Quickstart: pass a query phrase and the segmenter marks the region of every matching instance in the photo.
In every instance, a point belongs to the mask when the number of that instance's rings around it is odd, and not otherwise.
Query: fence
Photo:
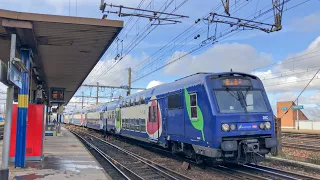
[[[320,121],[314,120],[299,120],[299,123],[296,119],[295,124],[295,128],[298,129],[298,122],[299,124],[299,129],[304,130],[320,130]]]

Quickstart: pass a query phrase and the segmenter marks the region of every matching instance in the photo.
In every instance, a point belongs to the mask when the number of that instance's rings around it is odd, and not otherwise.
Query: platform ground
[[[94,158],[90,153],[74,135],[67,130],[62,128],[62,136],[45,137],[44,148],[44,158],[42,162],[27,162],[27,168],[23,169],[15,169],[13,163],[9,163],[10,175],[10,179],[42,179],[47,180],[51,179],[63,180],[61,179],[76,180],[89,180],[102,180],[111,179],[103,170],[98,162]],[[2,141],[0,141],[0,162],[2,155]]]

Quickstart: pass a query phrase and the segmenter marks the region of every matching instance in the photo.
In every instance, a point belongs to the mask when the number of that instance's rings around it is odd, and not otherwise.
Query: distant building
[[[309,120],[305,114],[300,110],[293,110],[289,107],[297,105],[292,101],[286,101],[282,102],[277,102],[277,117],[280,118],[282,117],[281,122],[281,128],[295,128],[295,122],[297,119],[297,112],[299,115],[299,120]],[[287,111],[288,111],[286,114],[284,113]]]

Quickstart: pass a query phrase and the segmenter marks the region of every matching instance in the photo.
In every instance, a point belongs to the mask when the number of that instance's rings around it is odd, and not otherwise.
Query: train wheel
[[[200,155],[195,155],[195,158],[196,164],[202,164],[203,162],[203,157]]]

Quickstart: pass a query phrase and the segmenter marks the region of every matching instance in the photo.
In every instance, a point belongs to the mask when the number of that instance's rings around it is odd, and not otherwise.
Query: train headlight
[[[266,122],[265,124],[265,128],[268,129],[272,128],[271,127],[271,123],[270,122]]]
[[[259,127],[261,128],[259,129],[264,129],[265,127],[264,123],[260,123]]]
[[[229,125],[227,124],[222,124],[222,130],[225,132],[229,131],[230,129]]]
[[[237,127],[233,124],[231,124],[230,127],[231,131],[235,130],[236,128]]]

